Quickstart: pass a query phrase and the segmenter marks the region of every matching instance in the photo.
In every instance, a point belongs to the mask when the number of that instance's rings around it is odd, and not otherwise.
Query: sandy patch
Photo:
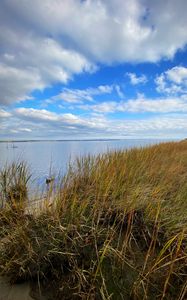
[[[33,300],[33,299],[30,295],[30,284],[28,283],[15,284],[11,285],[7,280],[1,277],[0,278],[0,300]]]

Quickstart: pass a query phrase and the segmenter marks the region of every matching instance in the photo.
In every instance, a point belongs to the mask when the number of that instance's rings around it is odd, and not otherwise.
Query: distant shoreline
[[[81,142],[79,141],[83,142],[100,141],[117,141],[134,140],[149,140],[172,141],[183,140],[181,139],[159,138],[117,138],[113,139],[64,139],[46,140],[0,140],[0,143],[15,143],[32,142]]]

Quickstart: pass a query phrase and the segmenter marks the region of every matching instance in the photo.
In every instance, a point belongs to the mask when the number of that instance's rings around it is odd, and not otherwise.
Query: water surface
[[[37,178],[38,182],[44,182],[46,177],[51,175],[60,173],[64,174],[66,172],[69,161],[73,161],[77,157],[78,157],[90,154],[97,155],[95,154],[103,153],[108,151],[121,149],[126,149],[148,145],[161,142],[161,140],[150,139],[140,140],[130,139],[132,140],[110,140],[88,141],[46,141],[28,142],[0,143],[0,168],[6,164],[15,161],[26,161],[33,176],[33,178]]]

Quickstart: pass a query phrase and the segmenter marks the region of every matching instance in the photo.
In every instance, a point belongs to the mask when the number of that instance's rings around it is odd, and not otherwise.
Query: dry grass
[[[29,173],[29,171],[25,162],[15,162],[17,163],[12,163],[10,166],[6,165],[0,172],[0,185],[1,197],[0,202],[2,207],[7,205],[7,204],[12,207],[13,206],[20,205],[20,204],[24,205],[28,197],[28,193],[27,186],[29,180],[30,180],[31,176]]]
[[[48,299],[165,299],[182,300],[186,299],[187,287],[187,249],[186,245],[187,227],[187,141],[175,143],[165,143],[145,148],[109,153],[95,157],[88,157],[80,159],[70,167],[66,175],[59,184],[59,188],[54,197],[54,205],[45,205],[39,214],[27,214],[11,206],[5,207],[0,211],[1,235],[0,258],[0,271],[2,275],[9,276],[12,283],[24,280],[37,281],[40,294],[48,294]]]

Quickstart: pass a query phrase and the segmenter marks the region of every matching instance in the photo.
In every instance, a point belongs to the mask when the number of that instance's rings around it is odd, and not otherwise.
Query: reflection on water
[[[64,173],[67,169],[67,166],[70,160],[73,161],[77,157],[83,156],[89,154],[96,154],[101,153],[112,150],[123,149],[148,145],[161,142],[161,140],[145,140],[116,140],[94,141],[50,141],[28,142],[14,142],[14,144],[8,143],[0,143],[0,168],[7,163],[9,164],[13,161],[26,161],[33,176],[33,178],[37,178],[38,183],[43,183],[46,177],[52,174]]]

